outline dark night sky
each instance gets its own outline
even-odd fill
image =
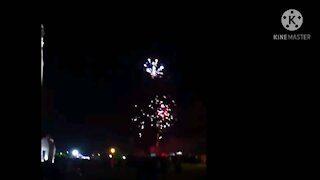
[[[201,65],[191,63],[199,60],[196,53],[189,51],[192,46],[199,46],[190,42],[190,38],[186,40],[180,36],[181,29],[177,29],[172,26],[156,27],[143,26],[139,28],[118,24],[103,24],[99,25],[91,23],[77,24],[45,24],[45,37],[44,102],[44,123],[45,131],[51,132],[56,139],[58,146],[66,148],[73,146],[89,146],[93,148],[101,148],[111,142],[126,142],[131,134],[129,127],[131,107],[146,95],[146,84],[150,84],[151,80],[143,70],[143,63],[148,57],[157,58],[165,65],[165,77],[161,79],[159,92],[167,92],[174,96],[178,105],[178,115],[179,121],[171,131],[172,135],[181,137],[203,134],[206,121],[205,109],[202,94],[199,90],[199,80],[202,74],[196,73],[195,69],[199,69]]]

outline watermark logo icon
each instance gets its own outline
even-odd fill
[[[282,26],[289,31],[291,32],[289,34],[289,32],[285,34],[273,34],[273,40],[281,40],[279,41],[286,40],[310,40],[311,38],[311,34],[299,33],[292,33],[297,30],[302,26],[303,20],[302,14],[298,11],[294,9],[289,9],[282,14],[281,19]],[[280,27],[280,22],[279,25]]]
[[[295,31],[299,29],[302,26],[303,20],[302,14],[298,11],[294,9],[290,9],[286,11],[285,11],[282,16],[281,18],[281,22],[284,28],[290,31]]]

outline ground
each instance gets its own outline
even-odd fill
[[[206,179],[206,165],[202,164],[182,164],[182,170],[180,173],[176,173],[172,170],[168,173],[166,177],[162,177],[159,179],[164,180],[177,180],[181,179],[186,180],[195,180]],[[94,177],[100,180],[101,179],[124,179],[122,180],[136,179],[136,173],[135,169],[131,168],[115,168],[113,169],[107,169],[103,170],[101,169],[94,172],[94,174],[87,175],[88,179],[92,179],[88,177],[91,177],[96,176]]]
[[[86,166],[82,166],[83,170],[81,178],[73,174],[67,175],[67,173],[61,174],[62,177],[59,178],[70,180],[72,179],[87,180],[104,180],[109,179],[120,180],[130,180],[137,179],[137,169],[133,167],[121,167],[109,168],[102,164],[89,164]],[[181,172],[175,172],[173,165],[168,170],[168,172],[165,177],[158,175],[160,176],[159,180],[176,180],[180,179],[187,180],[195,180],[206,179],[206,164],[182,164],[182,168]],[[153,171],[152,174],[152,179],[156,179],[155,178]],[[143,174],[145,175],[147,172],[144,171]],[[61,167],[60,170],[61,173]]]

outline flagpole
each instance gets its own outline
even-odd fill
[[[43,82],[43,68],[44,64],[43,59],[43,50],[44,40],[43,42],[44,34],[44,28],[42,24],[41,25],[41,86]]]

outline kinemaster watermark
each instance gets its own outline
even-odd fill
[[[294,9],[289,9],[284,12],[281,17],[281,23],[284,28],[288,31],[290,31],[290,33],[286,34],[274,34],[273,36],[273,40],[309,40],[311,39],[311,35],[309,34],[301,34],[291,33],[293,32],[299,29],[300,29],[303,24],[303,17],[301,13],[298,10]]]

